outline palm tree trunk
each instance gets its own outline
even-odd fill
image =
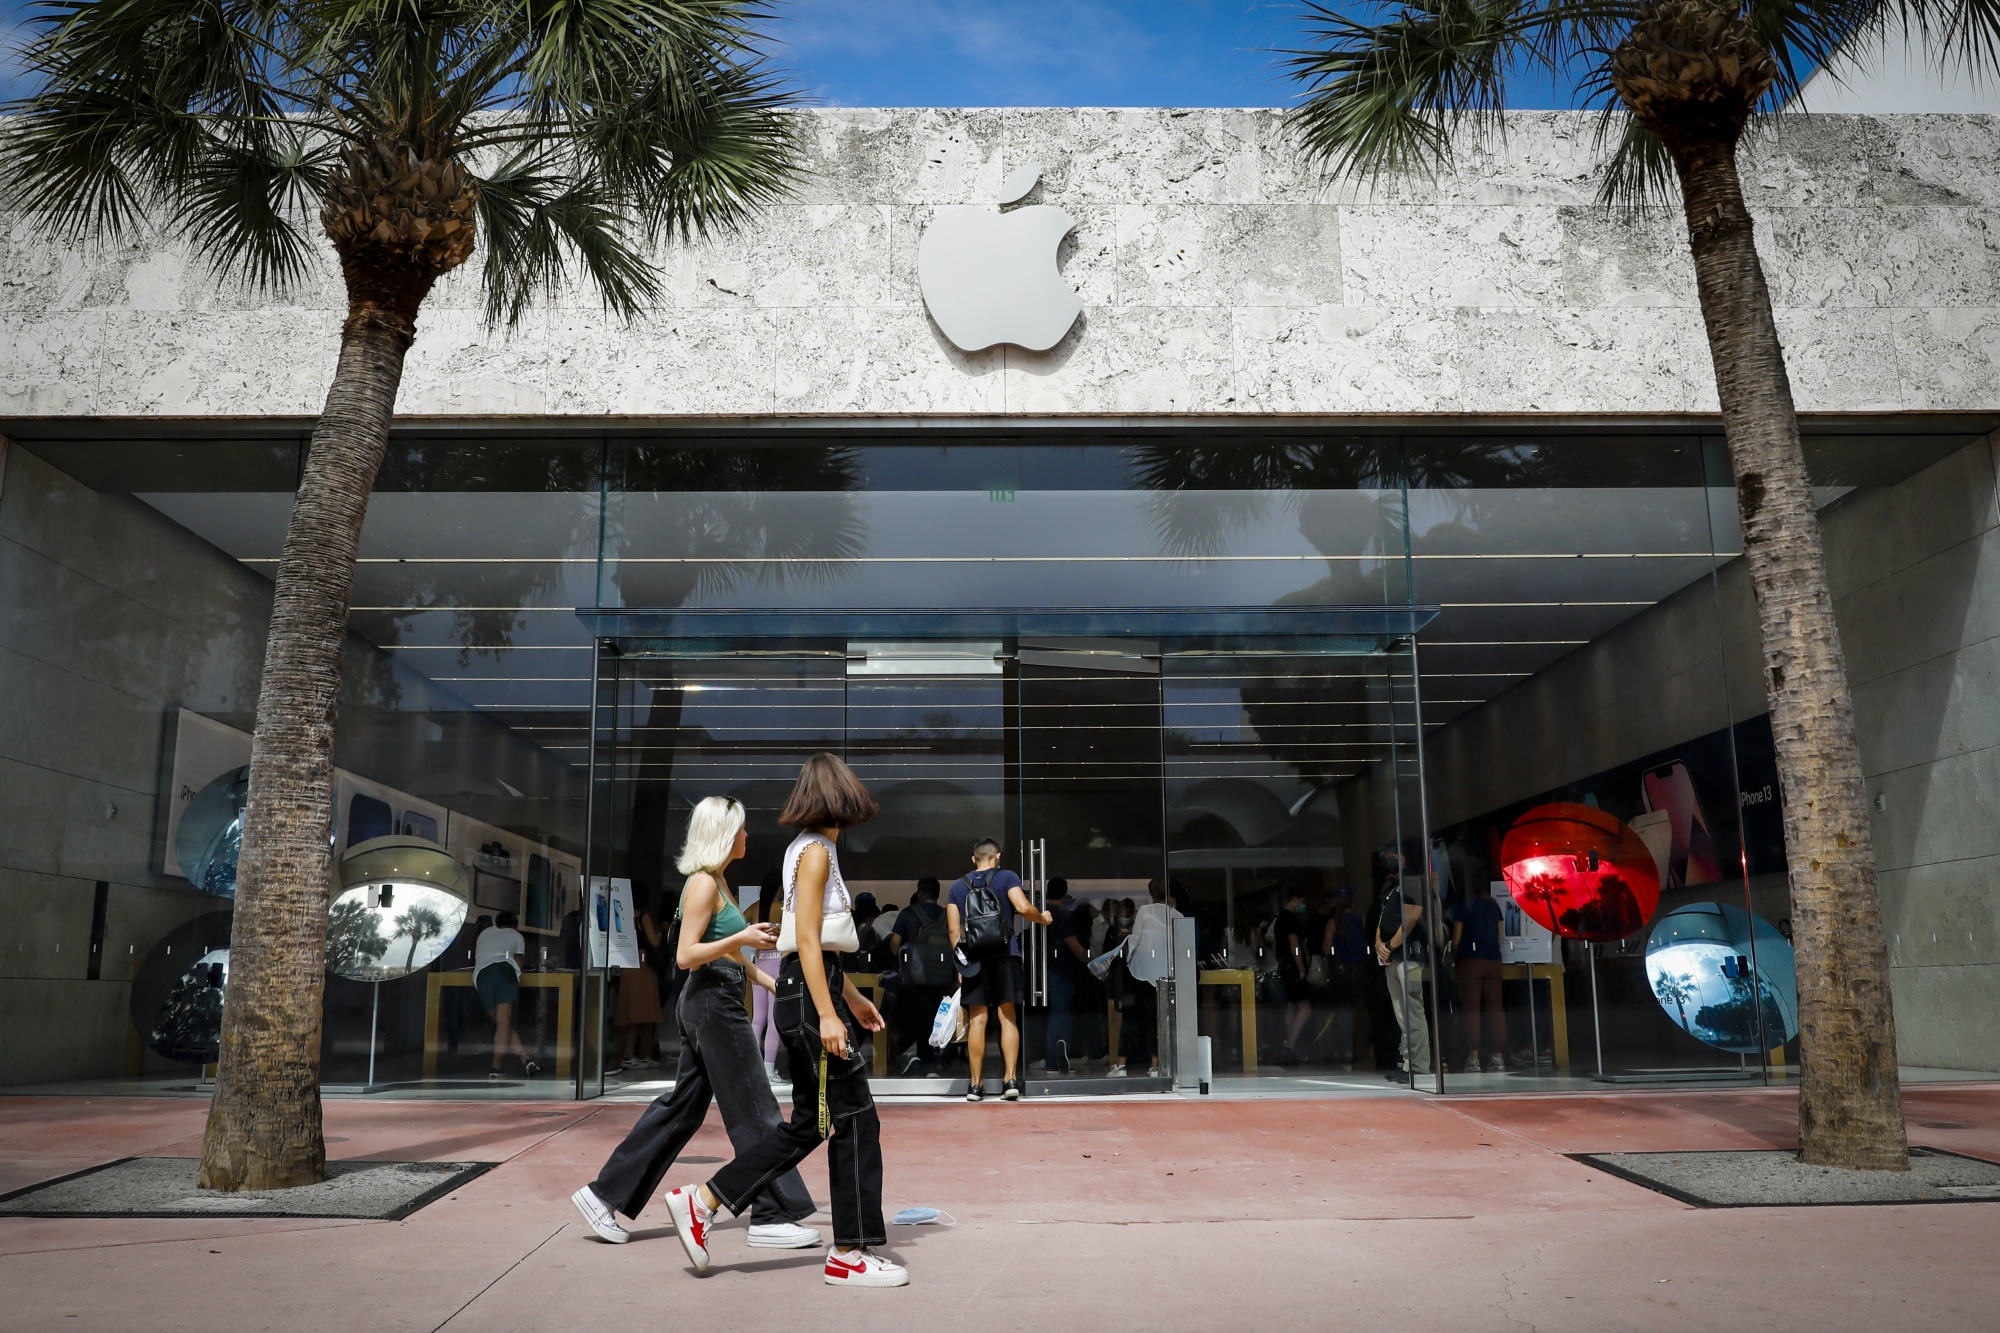
[[[343,328],[338,368],[313,435],[280,560],[256,718],[216,1089],[206,1129],[198,1180],[202,1188],[229,1190],[288,1188],[323,1180],[325,1156],[318,1082],[330,882],[331,751],[339,699],[342,654],[360,533],[370,493],[385,450],[404,358],[415,332],[411,319],[370,302],[354,304]]]
[[[1678,144],[1674,151],[1722,415],[1733,464],[1746,559],[1758,608],[1764,667],[1782,789],[1798,967],[1802,1075],[1799,1114],[1802,1161],[1813,1164],[1884,1170],[1908,1170],[1883,928],[1852,704],[1788,377],[1737,168],[1733,136]]]

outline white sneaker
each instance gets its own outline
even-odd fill
[[[616,1219],[614,1212],[596,1195],[590,1186],[584,1186],[570,1197],[590,1228],[604,1241],[615,1244],[622,1244],[629,1241],[631,1235]]]
[[[824,1280],[827,1285],[854,1287],[899,1287],[908,1285],[909,1275],[904,1267],[871,1250],[863,1249],[843,1252],[833,1249],[828,1252],[824,1272]]]
[[[1106,1077],[1113,1078],[1121,1078],[1128,1077],[1128,1071],[1125,1065],[1115,1065],[1108,1069],[1106,1073]]]
[[[664,1199],[677,1234],[690,1262],[698,1274],[706,1271],[710,1261],[707,1240],[713,1213],[700,1202],[700,1185],[691,1185],[668,1192]]]
[[[767,1224],[753,1224],[748,1229],[748,1244],[752,1247],[786,1249],[816,1248],[824,1242],[819,1230],[788,1221]]]

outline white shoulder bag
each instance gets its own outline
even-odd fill
[[[823,914],[820,931],[820,942],[823,952],[854,953],[861,949],[850,899],[840,912],[833,914]],[[783,914],[777,948],[780,954],[797,953],[796,912],[787,908]]]

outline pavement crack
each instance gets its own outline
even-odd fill
[[[569,1227],[570,1223],[565,1222],[510,1265],[431,1330],[431,1333],[438,1333],[500,1282],[523,1264],[542,1248]]]

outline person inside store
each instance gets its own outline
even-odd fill
[[[606,1161],[594,1181],[573,1193],[572,1201],[596,1235],[613,1244],[630,1239],[617,1214],[636,1219],[676,1158],[704,1122],[711,1102],[719,1104],[726,1131],[738,1149],[756,1145],[782,1122],[742,996],[747,981],[762,990],[776,983],[760,970],[745,968],[740,951],[776,948],[777,926],[746,921],[727,885],[726,869],[743,855],[747,844],[744,807],[731,797],[706,797],[691,812],[687,836],[675,866],[687,876],[674,941],[676,963],[688,973],[678,995],[675,1017],[682,1041],[672,1091],[654,1100]],[[802,1224],[815,1206],[796,1170],[785,1170],[754,1190],[748,1244],[760,1248],[794,1249],[818,1247],[822,1233]]]
[[[1107,1027],[1107,996],[1105,983],[1090,972],[1087,962],[1100,954],[1104,930],[1102,910],[1087,901],[1076,901],[1073,909],[1077,936],[1084,950],[1085,962],[1077,971],[1072,1009],[1075,1040],[1073,1052],[1080,1052],[1084,1063],[1102,1062],[1108,1054]],[[1072,1066],[1078,1061],[1075,1053],[1071,1057]]]
[[[1146,1059],[1149,1076],[1159,1076],[1158,1035],[1158,987],[1170,973],[1172,953],[1172,921],[1182,914],[1166,902],[1166,886],[1157,878],[1149,882],[1149,902],[1134,913],[1130,934],[1126,941],[1124,962],[1130,977],[1121,1006],[1120,1050],[1108,1072],[1109,1077],[1125,1077],[1133,1060]]]
[[[895,1029],[900,1047],[896,1069],[905,1076],[936,1073],[940,1054],[928,1043],[932,1024],[940,1004],[957,982],[952,963],[947,914],[938,901],[942,886],[934,876],[918,880],[911,903],[896,916],[887,940],[897,961],[898,981]]]
[[[1385,1075],[1393,1082],[1409,1083],[1414,1075],[1430,1072],[1433,1068],[1429,1026],[1423,995],[1423,974],[1430,957],[1427,945],[1428,929],[1422,922],[1423,905],[1404,889],[1400,869],[1389,878],[1373,942],[1377,959],[1385,971],[1389,998],[1401,1036],[1402,1064]]]
[[[475,987],[481,1003],[494,1022],[495,1030],[489,1080],[503,1077],[503,1059],[510,1054],[521,1060],[527,1077],[532,1078],[539,1073],[539,1065],[530,1059],[515,1029],[515,1017],[519,1003],[521,962],[526,947],[515,912],[501,911],[494,925],[481,932],[475,942]]]
[[[1366,927],[1360,914],[1354,907],[1352,888],[1343,882],[1335,889],[1323,927],[1321,950],[1328,959],[1330,1001],[1333,1011],[1331,1060],[1337,1069],[1351,1069],[1366,1041],[1366,1011],[1360,997],[1369,949]]]
[[[468,1014],[479,1004],[476,992],[469,996],[463,986],[449,986],[439,991],[439,1007],[448,1053],[457,1054]],[[438,969],[473,973],[476,979],[475,948],[478,935],[493,924],[492,917],[483,913],[475,918],[468,918],[461,926],[452,944],[438,960]]]
[[[751,967],[765,975],[771,984],[758,983],[753,987],[752,1008],[752,1029],[758,1043],[768,1081],[776,1086],[780,1080],[776,1062],[780,1046],[773,1005],[773,994],[781,960],[775,945],[776,930],[781,925],[783,884],[781,872],[774,868],[764,876],[756,904],[748,918],[749,924],[764,924],[772,927],[772,942],[769,947],[757,946],[750,951],[749,962]]]
[[[1026,991],[1018,923],[1022,918],[1047,926],[1053,917],[1033,905],[1019,876],[1000,866],[1001,852],[996,841],[983,837],[972,848],[973,871],[954,882],[947,899],[947,918],[961,981],[961,1001],[967,1018],[968,1102],[984,1100],[983,1069],[989,1012],[998,1014],[1003,1067],[1002,1098],[1019,1101],[1025,1089],[1019,1077],[1020,1035],[1017,1013]]]
[[[636,911],[634,926],[640,953],[640,967],[618,969],[613,1023],[621,1032],[622,1071],[658,1069],[658,1026],[662,1015],[659,974],[655,966],[664,940],[648,901],[642,900]]]
[[[859,1048],[861,1031],[881,1032],[883,1018],[845,973],[841,959],[858,946],[852,917],[853,899],[841,875],[836,844],[842,832],[875,816],[878,802],[842,760],[824,751],[808,758],[778,821],[800,831],[784,856],[784,914],[793,931],[778,942],[783,957],[775,1004],[792,1082],[792,1116],[723,1166],[704,1184],[683,1185],[664,1196],[681,1243],[697,1274],[709,1267],[712,1223],[719,1210],[740,1213],[773,1178],[796,1168],[822,1141],[827,1144],[834,1246],[826,1254],[822,1275],[828,1286],[889,1287],[908,1285],[908,1270],[879,1250],[887,1241],[881,1205],[882,1169],[880,1122]]]
[[[1045,1065],[1048,1070],[1059,1073],[1072,1072],[1071,1052],[1076,1048],[1075,1018],[1077,1001],[1081,990],[1079,978],[1087,978],[1088,955],[1066,878],[1058,877],[1049,879],[1046,894],[1049,915],[1048,1006]]]
[[[1482,1050],[1487,1072],[1505,1072],[1505,1017],[1502,1005],[1502,910],[1492,896],[1468,883],[1465,893],[1447,909],[1459,988],[1462,1034],[1467,1052],[1462,1066],[1465,1072],[1480,1072]]]
[[[1296,1064],[1302,1060],[1299,1050],[1301,1035],[1312,1014],[1312,999],[1308,980],[1310,947],[1306,901],[1302,889],[1292,884],[1281,891],[1280,908],[1275,917],[1272,932],[1284,1002],[1285,1023],[1283,1039],[1273,1057],[1273,1064]]]

